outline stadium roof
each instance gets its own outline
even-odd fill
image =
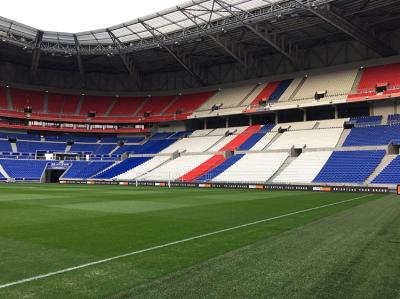
[[[75,34],[43,31],[0,17],[0,62],[4,62],[4,75],[0,76],[11,82],[15,80],[51,86],[58,86],[102,90],[155,90],[189,88],[212,85],[321,67],[361,60],[399,55],[400,1],[396,0],[192,0],[176,7],[108,28]],[[6,71],[10,64],[18,67],[18,73]],[[15,79],[9,79],[11,74]]]

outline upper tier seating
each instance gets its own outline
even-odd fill
[[[137,113],[138,116],[142,116],[146,113],[150,113],[150,116],[155,115],[161,115],[164,109],[166,109],[169,104],[177,97],[175,96],[155,96],[147,99],[144,104],[139,110]]]
[[[0,109],[6,109],[8,108],[8,104],[7,93],[6,88],[5,88],[1,86],[0,87]]]
[[[255,85],[249,84],[248,85],[244,85],[227,88],[221,90],[216,93],[206,102],[197,110],[201,111],[206,110],[211,110],[214,105],[218,105],[222,104],[221,108],[225,108],[236,107],[250,95],[255,87]]]
[[[276,102],[278,103],[283,102],[285,103],[290,100],[296,90],[300,84],[302,82],[303,78],[296,78],[292,80],[291,80],[289,85],[288,86],[287,85],[285,90],[278,99],[273,102]]]
[[[223,136],[205,136],[203,137],[196,137],[184,138],[172,144],[168,147],[165,149],[160,152],[162,153],[173,153],[176,151],[199,152],[203,152],[207,150],[220,140]]]
[[[331,148],[336,146],[342,133],[343,129],[339,128],[333,128],[331,129],[303,130],[301,131],[289,131],[285,132],[274,141],[268,148],[269,150],[282,149],[290,149],[293,145],[299,146],[306,145],[307,148]]]
[[[354,123],[356,127],[357,126],[362,126],[377,125],[381,124],[382,120],[382,116],[364,116],[360,117],[354,117],[350,118],[350,122]]]
[[[131,168],[131,169],[116,176],[115,179],[122,180],[132,180],[141,176],[158,167],[170,159],[170,156],[156,156],[151,159],[135,167]]]
[[[49,113],[58,114],[76,114],[80,97],[79,95],[73,95],[59,94],[49,93],[48,96],[47,112]]]
[[[105,115],[115,98],[107,97],[89,96],[85,95],[83,99],[82,105],[80,110],[80,114],[82,115],[86,115],[90,112],[96,112],[96,115]]]
[[[131,169],[137,166],[142,164],[151,159],[151,157],[136,157],[134,158],[129,158],[119,163],[117,163],[113,166],[101,172],[95,176],[94,177],[94,178],[99,179],[110,179],[115,177],[121,174],[126,172]]]
[[[219,182],[264,182],[268,181],[281,166],[288,157],[288,153],[255,153],[253,154],[247,154],[219,175],[212,179],[212,181]]]
[[[38,181],[40,180],[45,169],[47,165],[48,161],[36,160],[5,160],[1,159],[0,162],[3,168],[10,177],[20,181],[24,180],[27,181]]]
[[[89,152],[93,154],[100,155],[105,155],[110,153],[116,146],[115,144],[88,144],[76,143],[71,146],[70,152],[83,152],[87,153]]]
[[[17,141],[17,146],[18,152],[31,153],[36,153],[37,151],[56,152],[65,152],[66,147],[65,143],[44,142],[38,141],[40,142],[19,141]]]
[[[334,151],[313,182],[318,183],[354,183],[359,184],[364,183],[367,179],[374,171],[385,155],[385,151],[381,150],[377,150],[373,151]]]
[[[385,145],[389,144],[393,140],[400,140],[400,125],[380,125],[382,126],[377,126],[361,127],[353,128],[342,146],[372,146]]]
[[[225,171],[229,168],[244,156],[244,154],[238,154],[227,159],[217,166],[215,168],[211,169],[196,179],[196,181],[203,182],[211,181],[211,180],[219,175]]]
[[[25,107],[31,107],[34,112],[41,112],[43,111],[44,101],[44,94],[43,92],[33,91],[28,91],[17,89],[10,89],[11,94],[12,98],[13,108],[16,110],[23,111]]]
[[[63,174],[62,179],[86,179],[91,177],[97,173],[105,169],[113,164],[113,162],[96,162],[78,161],[74,161],[67,171]]]
[[[294,97],[294,100],[314,100],[315,92],[323,91],[327,91],[326,96],[321,100],[335,100],[346,99],[348,94],[350,93],[356,77],[358,70],[356,69],[351,69],[349,70],[338,71],[312,75],[308,76],[301,88],[298,91]]]
[[[389,88],[396,88],[400,87],[400,63],[396,63],[394,64],[389,64],[365,68],[362,74],[361,79],[358,86],[358,92],[366,92],[370,91],[375,92],[375,89],[378,83],[387,83]]]
[[[121,97],[116,100],[116,101],[109,115],[112,116],[120,116],[135,115],[136,112],[142,104],[143,102],[143,98],[131,98]]]
[[[318,128],[322,129],[327,128],[343,128],[344,123],[347,121],[349,121],[349,118],[344,118],[340,119],[324,120],[319,120],[318,123]]]
[[[238,147],[238,150],[242,150],[244,151],[249,150],[258,144],[266,135],[272,128],[274,126],[270,125],[265,125],[258,130],[258,131],[253,134],[242,144]]]
[[[188,137],[200,137],[205,136],[211,133],[214,129],[204,129],[202,130],[196,130]]]
[[[205,103],[214,93],[215,92],[203,92],[205,93],[189,94],[183,95],[178,97],[173,103],[172,105],[167,108],[163,114],[166,115],[178,114],[187,113],[191,113]]]
[[[172,139],[154,140],[150,139],[142,145],[125,145],[117,149],[113,154],[117,155],[121,155],[127,152],[135,154],[154,154],[158,153],[172,144],[177,140]]]
[[[0,140],[0,152],[12,152],[12,149],[9,141],[7,140]]]
[[[392,115],[388,115],[388,124],[400,124],[400,114],[390,114]]]
[[[380,173],[372,182],[372,184],[400,184],[400,156],[397,156],[396,158],[392,160],[390,164],[383,169]]]
[[[177,158],[166,163],[142,176],[141,179],[147,180],[162,181],[176,180],[201,164],[212,157],[212,154],[203,154],[201,155],[187,155],[181,156]]]
[[[266,148],[268,144],[272,141],[277,134],[277,132],[270,132],[268,133],[267,133],[258,140],[257,143],[252,146],[250,150],[253,151],[260,151]]]
[[[298,157],[281,172],[273,181],[277,183],[311,183],[321,170],[333,152],[329,151],[321,151],[319,152],[307,152],[303,153]]]

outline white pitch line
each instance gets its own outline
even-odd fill
[[[159,245],[152,247],[135,251],[128,253],[104,259],[95,261],[64,269],[39,275],[24,279],[0,285],[0,289],[8,288],[9,287],[34,281],[57,275],[85,268],[96,265],[105,263],[127,257],[135,255],[146,252],[152,251],[170,246],[187,242],[198,239],[203,238],[238,229],[250,226],[283,218],[298,214],[305,213],[311,211],[316,210],[349,202],[370,196],[372,195],[370,194],[362,196],[342,201],[324,205],[306,209],[269,218],[231,227],[200,235]]]

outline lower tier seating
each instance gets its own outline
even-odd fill
[[[372,184],[400,184],[400,156],[397,156],[388,166],[384,168],[381,172],[372,182]]]
[[[288,153],[256,153],[252,154],[248,154],[243,157],[220,174],[212,179],[212,181],[219,182],[265,182],[269,180],[281,166],[288,157]]]
[[[320,183],[358,183],[360,184],[366,181],[368,177],[372,174],[383,158],[386,152],[382,150],[366,151],[337,151],[333,152],[329,159],[316,177],[313,182]]]
[[[140,165],[145,162],[151,159],[150,157],[140,157],[136,158],[129,158],[121,162],[116,164],[110,168],[107,169],[94,176],[95,179],[111,179],[135,167]]]
[[[97,162],[77,161],[73,161],[72,164],[64,174],[62,177],[64,179],[86,179],[91,177],[101,171],[105,169],[113,164],[113,162]]]
[[[329,158],[333,152],[330,151],[322,151],[318,152],[307,152],[303,153],[298,157],[281,172],[273,181],[277,183],[311,183],[318,174]]]
[[[170,159],[170,156],[156,156],[151,159],[141,164],[134,167],[127,171],[120,174],[113,178],[120,180],[133,180],[145,174],[158,167]]]
[[[207,160],[213,156],[210,154],[203,154],[199,155],[187,155],[181,156],[164,164],[141,177],[141,179],[146,180],[162,181],[169,180],[175,180],[179,178],[198,166],[203,163]]]
[[[39,181],[43,174],[48,163],[48,161],[34,160],[6,160],[2,159],[0,162],[1,165],[7,174],[12,178],[19,181]]]

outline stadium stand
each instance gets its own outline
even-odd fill
[[[358,86],[358,92],[375,92],[375,89],[378,83],[386,83],[389,88],[398,88],[400,85],[400,63],[396,63],[394,64],[388,64],[365,68],[362,75],[360,82]]]
[[[199,155],[187,155],[181,156],[164,164],[142,176],[141,179],[146,180],[156,180],[154,181],[163,180],[175,180],[181,177],[186,174],[190,171],[206,161],[212,157],[212,154],[201,154]]]
[[[109,116],[118,116],[135,115],[137,110],[139,109],[143,102],[143,98],[129,98],[119,97],[116,101],[110,112]]]
[[[238,160],[223,172],[212,179],[212,181],[217,182],[264,182],[268,181],[281,166],[288,157],[288,153],[256,153],[252,154],[248,154]]]
[[[253,91],[256,85],[246,84],[248,85],[244,85],[233,87],[227,88],[217,92],[206,102],[196,110],[201,111],[210,110],[216,105],[221,105],[221,108],[226,108],[235,107],[239,105],[243,101],[247,99]]]
[[[23,111],[25,107],[30,107],[36,112],[43,112],[44,97],[44,93],[43,92],[33,91],[28,91],[19,89],[11,88],[10,91],[12,99],[12,104],[14,109],[19,111]]]
[[[170,106],[165,110],[163,114],[165,115],[182,114],[182,113],[186,114],[190,114],[206,102],[206,101],[215,93],[211,91],[211,92],[200,93],[196,94],[188,94],[180,96],[173,102],[171,106]]]
[[[47,111],[48,113],[61,114],[75,114],[77,111],[78,105],[80,98],[80,96],[76,95],[58,94],[52,93],[48,93],[48,98]]]
[[[136,115],[142,116],[146,113],[148,113],[150,117],[151,116],[156,115],[161,115],[162,113],[168,106],[176,97],[177,96],[156,96],[146,99],[144,104],[139,110]]]
[[[400,140],[400,125],[380,125],[382,126],[377,126],[359,127],[353,128],[342,146],[372,146],[385,145],[389,144],[393,140]]]
[[[0,152],[12,152],[12,149],[9,141],[7,140],[0,140]]]
[[[365,116],[363,117],[351,117],[349,121],[357,126],[365,126],[376,125],[380,125],[382,122],[382,116]]]
[[[372,182],[372,184],[400,184],[400,156],[397,156],[396,158],[392,160],[390,164],[383,169],[380,173]]]
[[[320,183],[354,183],[361,184],[369,177],[379,164],[385,155],[385,151],[381,150],[366,150],[364,151],[334,151],[324,166],[316,177],[313,182]]]
[[[86,94],[83,98],[82,106],[81,106],[79,114],[83,115],[87,115],[90,112],[95,112],[97,116],[98,115],[105,115],[114,99],[109,97],[88,96]]]
[[[289,149],[295,145],[298,146],[302,146],[304,145],[308,148],[328,148],[335,147],[338,142],[343,130],[342,128],[334,128],[330,129],[305,130],[293,131],[289,131],[285,132],[278,137],[268,148],[270,150],[285,149]]]
[[[321,170],[333,152],[329,151],[321,151],[319,152],[307,152],[303,153],[298,157],[281,172],[273,181],[277,183],[311,183],[315,178]]]
[[[47,165],[48,161],[34,160],[8,160],[0,159],[0,163],[3,168],[9,176],[18,181],[39,181],[41,178]]]
[[[39,141],[37,142],[21,141],[17,141],[17,146],[18,152],[29,153],[35,153],[39,151],[50,152],[65,152],[66,147],[65,143],[43,142]]]
[[[93,176],[99,172],[105,169],[113,164],[113,162],[97,162],[77,161],[73,161],[72,164],[63,175],[61,179],[87,179]]]
[[[166,162],[170,159],[170,156],[156,156],[151,159],[141,164],[134,167],[129,170],[122,173],[114,177],[115,179],[122,180],[132,180],[146,174],[152,170],[158,167],[162,164]]]
[[[99,173],[95,176],[92,178],[99,179],[110,179],[115,177],[130,170],[131,169],[142,164],[147,161],[151,159],[151,157],[136,157],[134,158],[129,158],[121,162],[116,164],[109,168]]]
[[[7,90],[7,89],[1,86],[0,87],[0,109],[4,109],[8,108]]]
[[[326,96],[320,100],[335,100],[346,99],[348,94],[350,93],[356,77],[358,70],[356,69],[350,69],[341,71],[329,72],[320,74],[310,75],[308,76],[301,87],[294,96],[293,100],[314,100],[315,94],[318,92],[324,92]]]

